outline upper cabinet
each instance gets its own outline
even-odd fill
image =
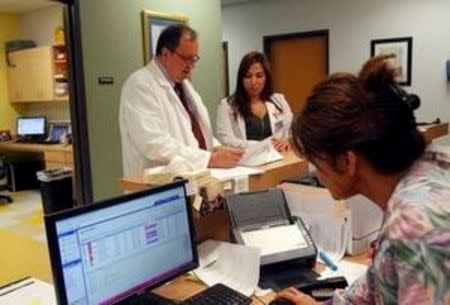
[[[56,46],[49,46],[26,49],[14,52],[9,54],[11,65],[7,70],[9,95],[11,103],[22,102],[35,102],[64,101],[68,101],[67,70],[67,58],[64,44]]]

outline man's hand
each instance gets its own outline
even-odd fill
[[[225,147],[221,146],[214,149],[211,155],[209,162],[208,167],[213,168],[229,168],[236,167],[244,152],[244,150],[230,147]]]
[[[321,303],[316,301],[311,297],[310,296],[300,292],[296,289],[291,287],[286,289],[285,289],[277,293],[277,298],[284,298],[289,300],[295,304],[296,305],[318,305],[323,303]]]
[[[290,143],[288,138],[272,138],[272,143],[275,149],[279,152],[284,152],[290,150]]]

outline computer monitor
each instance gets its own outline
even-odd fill
[[[45,116],[36,116],[32,117],[17,117],[17,136],[22,137],[44,137],[46,133],[46,125],[47,121]]]
[[[48,136],[48,141],[53,142],[60,142],[62,137],[67,137],[69,133],[69,127],[70,123],[50,123],[49,131]]]
[[[164,186],[82,207],[45,216],[46,231],[58,304],[63,305],[105,305],[114,304],[147,290],[153,288],[198,266],[198,257],[194,237],[194,232],[190,205],[186,195],[184,181]]]

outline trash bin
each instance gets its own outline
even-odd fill
[[[44,214],[48,214],[66,209],[72,208],[73,204],[72,193],[72,170],[67,168],[59,168],[55,169],[51,169],[37,172],[37,177],[40,183],[40,188]]]

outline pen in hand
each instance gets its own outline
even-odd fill
[[[319,253],[318,254],[321,259],[331,270],[336,271],[338,269],[337,267],[328,256],[323,251],[319,251]]]

